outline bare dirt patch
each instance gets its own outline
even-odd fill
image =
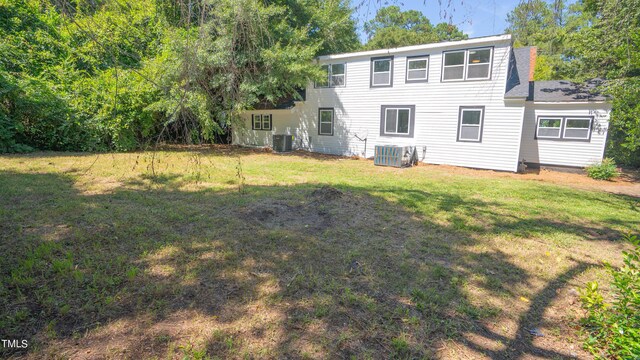
[[[487,178],[504,178],[528,180],[554,184],[587,190],[604,191],[617,194],[627,195],[635,197],[640,197],[640,175],[637,171],[627,170],[623,170],[621,176],[609,181],[597,180],[589,178],[584,172],[568,172],[546,169],[529,169],[524,173],[514,173],[475,169],[466,168],[446,165],[435,165],[423,164],[419,166],[429,167],[433,167],[452,175],[462,175]]]

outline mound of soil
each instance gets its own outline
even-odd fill
[[[310,201],[289,201],[268,199],[264,201],[255,203],[244,209],[241,213],[242,218],[254,224],[257,222],[261,226],[272,229],[283,229],[307,232],[320,232],[332,226],[333,216],[324,205],[325,203],[345,197],[345,193],[339,190],[329,186],[324,186],[311,192]]]
[[[343,192],[333,187],[326,185],[320,188],[315,190],[312,192],[312,196],[318,199],[322,200],[326,200],[328,201],[337,199],[342,197],[344,194]]]

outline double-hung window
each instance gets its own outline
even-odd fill
[[[371,78],[370,87],[387,87],[392,86],[393,78],[393,57],[386,57],[382,58],[371,58]]]
[[[491,67],[493,52],[493,48],[482,48],[480,49],[473,49],[449,51],[443,53],[444,61],[443,59],[442,81],[481,80],[486,80],[491,78]]]
[[[593,117],[574,117],[552,116],[540,116],[538,119],[536,129],[536,139],[564,140],[583,141],[589,141],[591,137]]]
[[[482,138],[482,134],[484,117],[484,107],[460,107],[458,130],[458,141],[467,142],[481,142]]]
[[[415,105],[383,105],[381,109],[381,122],[380,127],[381,131],[380,135],[383,136],[406,137],[413,137],[413,132],[415,121]]]
[[[252,117],[252,130],[265,130],[269,131],[272,130],[272,115],[270,114],[254,114]]]
[[[415,57],[407,57],[407,67],[406,82],[422,82],[427,81],[428,77],[428,68],[429,56],[417,56]]]
[[[486,48],[484,49],[478,49],[468,50],[467,62],[466,79],[471,80],[490,79],[490,70],[492,54],[492,48]]]
[[[453,51],[444,53],[444,58],[443,73],[442,77],[443,81],[464,80],[465,62],[465,51]]]
[[[320,108],[318,115],[319,120],[318,125],[318,135],[324,135],[331,136],[333,135],[334,117],[334,108]]]
[[[321,68],[323,73],[323,77],[320,81],[316,82],[315,87],[319,88],[326,87],[344,87],[346,83],[346,64],[342,63],[337,64],[332,64],[322,65]]]

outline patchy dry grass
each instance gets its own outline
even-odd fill
[[[28,339],[28,351],[0,349],[0,356],[70,358],[538,358],[588,357],[582,350],[577,324],[581,314],[575,290],[591,279],[607,282],[601,261],[619,262],[624,244],[617,241],[622,233],[637,231],[640,221],[639,198],[534,181],[533,177],[431,166],[398,169],[374,167],[373,162],[302,154],[278,155],[220,147],[165,152],[97,155],[49,153],[0,157],[0,339]],[[530,335],[533,328],[545,334],[542,338]]]

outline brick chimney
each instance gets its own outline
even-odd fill
[[[530,47],[530,55],[529,74],[529,81],[533,81],[536,62],[537,56],[537,47]]]

